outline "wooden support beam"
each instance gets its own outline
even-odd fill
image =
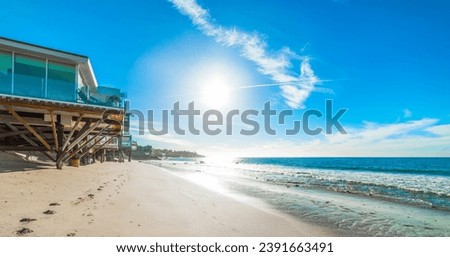
[[[57,129],[58,145],[58,150],[59,148],[58,154],[59,156],[59,154],[62,150],[62,143],[63,143],[65,139],[64,130],[64,125],[63,125],[59,123],[57,125]]]
[[[27,128],[51,153],[52,149],[51,146],[33,129],[22,117],[17,114],[11,106],[4,106],[11,114]]]
[[[78,126],[81,121],[82,117],[83,119],[83,114],[80,114],[74,126],[70,132],[62,147],[62,151],[64,151],[68,144],[69,144],[70,140],[72,137],[74,133],[77,129]]]
[[[57,169],[62,169],[62,167],[64,164],[63,160],[65,156],[68,152],[66,149],[69,144],[72,137],[75,133],[82,119],[83,114],[79,114],[79,116],[75,124],[71,129],[69,134],[67,137],[64,133],[64,128],[62,131],[62,135],[64,144],[61,147],[59,152],[57,153],[56,164]],[[90,120],[89,122],[86,123],[90,123]],[[87,124],[83,125],[86,126]]]
[[[47,156],[47,159],[48,157],[51,161],[55,162],[56,160],[57,159],[52,156],[51,157],[51,153],[47,152],[42,153]]]
[[[31,132],[27,130],[16,130],[18,131],[13,131],[0,133],[0,138],[10,137],[13,136],[17,136],[22,135],[31,134]]]
[[[0,146],[0,151],[40,151],[44,152],[48,151],[46,147],[36,146]]]
[[[103,163],[105,160],[105,149],[103,149],[101,153],[101,158],[100,162]],[[95,152],[94,153],[95,155]]]
[[[44,126],[48,127],[50,126],[49,122],[47,122],[40,118],[30,117],[25,117],[22,119],[25,119],[29,125],[36,126]],[[0,115],[0,123],[9,122],[13,124],[21,124],[15,118],[10,115]]]
[[[21,137],[26,141],[33,147],[39,147],[37,143],[36,143],[31,139],[27,136],[23,134],[20,134]],[[14,126],[8,122],[5,122],[5,125],[9,127],[12,130],[18,132],[23,132],[21,131],[20,131]],[[51,154],[46,151],[45,150],[43,154],[47,156],[50,160],[55,161],[56,159],[50,155]],[[24,151],[26,150],[21,150]],[[32,151],[31,149],[30,151]]]
[[[47,142],[51,141],[51,138],[47,135],[45,131],[44,131],[40,128],[36,127],[35,129],[38,134]],[[53,133],[51,131],[51,130],[47,132]],[[51,136],[52,138],[52,135]]]
[[[36,143],[27,136],[23,134],[20,134],[21,137],[26,141],[33,146],[38,146],[38,144]],[[5,122],[5,125],[12,130],[16,132],[23,132],[21,131],[14,126],[8,122]]]
[[[90,127],[92,123],[92,119],[88,119],[85,123],[83,127],[73,135],[76,137],[77,137],[82,134],[86,132]]]
[[[70,155],[64,159],[64,162],[67,161],[77,154],[79,154],[92,140],[93,139],[97,138],[95,137],[94,137],[89,140],[89,141],[84,143],[78,150]],[[94,142],[94,144],[88,147],[86,148],[88,149],[84,149],[86,151],[80,155],[79,158],[81,158],[86,154],[99,142],[104,138],[107,136],[104,136]]]
[[[55,144],[55,148],[58,153],[59,150],[59,143],[57,134],[55,121],[54,118],[53,113],[54,112],[50,111],[51,120],[52,126],[53,136]]]
[[[64,149],[60,156],[59,156],[57,160],[57,165],[60,161],[61,163],[64,158],[65,160],[64,156],[82,140],[90,134],[102,121],[103,120],[98,120],[93,126],[89,127],[86,129],[84,129],[88,123],[83,127],[84,133],[83,133],[76,138],[72,143],[68,145],[66,149]]]
[[[88,129],[85,129],[84,128],[81,130],[80,131],[81,134],[77,136],[77,138],[64,150],[68,151],[72,150],[78,143],[84,139],[95,129],[99,126],[102,121],[100,120],[98,120],[93,126],[89,127],[86,128]],[[83,133],[81,133],[82,131]],[[84,132],[83,131],[84,129]]]
[[[98,149],[93,152],[93,154],[94,154],[100,150],[102,150],[103,149],[104,151],[103,147],[107,144],[111,142],[115,137],[111,137],[111,138],[101,145]]]
[[[96,139],[100,136],[102,136],[100,139],[95,142],[94,143],[91,147],[89,147],[87,151],[88,151],[104,138],[108,135],[103,135],[102,133],[112,125],[110,124],[109,124],[101,130],[98,134],[94,135],[91,139],[87,140],[80,146],[78,150],[73,153],[68,157],[64,159],[64,162],[68,160],[85,148],[89,143]],[[84,155],[85,154],[81,155],[84,156]]]

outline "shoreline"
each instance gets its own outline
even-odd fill
[[[17,231],[25,228],[33,231],[22,236],[344,236],[338,231],[304,222],[296,218],[272,209],[254,206],[202,187],[153,165],[134,161],[130,163],[99,163],[77,168],[65,166],[62,171],[51,168],[34,169],[32,165],[29,170],[20,169],[21,162],[17,164],[17,171],[0,171],[0,190],[2,197],[0,204],[3,216],[0,226],[0,236],[18,236]],[[32,219],[27,222],[21,219]]]
[[[290,176],[287,170],[278,170],[272,173],[269,168],[251,167],[247,170],[239,165],[212,164],[206,165],[171,160],[167,162],[152,162],[153,164],[169,169],[173,173],[191,180],[196,179],[208,187],[213,183],[215,191],[221,186],[229,191],[252,198],[261,200],[272,208],[296,218],[303,222],[332,229],[342,236],[448,236],[450,231],[448,213],[449,212],[435,208],[429,208],[363,195],[344,193],[338,191],[324,190],[319,187],[305,186],[300,183],[289,183],[290,179],[296,180],[295,175],[299,171],[293,171],[294,177]],[[202,178],[212,178],[202,182]],[[279,176],[276,181],[274,176]],[[219,183],[214,184],[214,180]]]

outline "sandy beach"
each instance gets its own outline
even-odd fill
[[[98,163],[77,168],[65,166],[63,170],[57,170],[49,165],[30,163],[5,153],[0,153],[2,162],[0,170],[1,215],[0,226],[0,236],[66,236],[338,236],[335,231],[302,222],[298,219],[269,208],[247,203],[209,190],[152,165],[134,161],[130,163]]]

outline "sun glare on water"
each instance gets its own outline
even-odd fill
[[[230,153],[213,153],[215,154],[208,155],[208,156],[204,158],[204,162],[210,164],[217,164],[223,166],[228,166],[235,163],[239,158],[234,154]]]

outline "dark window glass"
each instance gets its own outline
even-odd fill
[[[12,53],[0,51],[0,93],[2,93],[11,94],[12,78]]]
[[[76,77],[75,67],[73,65],[69,65],[50,61],[49,60],[48,65],[47,97],[51,99],[57,100],[70,101],[75,101]]]
[[[14,94],[16,95],[36,97],[43,98],[45,95],[45,73],[46,64],[44,59],[37,58],[23,55],[16,54],[14,62]]]

